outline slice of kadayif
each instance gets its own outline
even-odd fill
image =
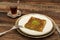
[[[31,17],[27,23],[25,25],[26,28],[37,31],[42,32],[46,23],[46,20],[39,19],[34,17]]]

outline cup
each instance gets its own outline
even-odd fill
[[[18,14],[17,13],[17,6],[10,6],[10,10],[12,15]]]

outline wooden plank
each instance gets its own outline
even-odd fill
[[[44,2],[38,4],[33,2],[32,3],[28,3],[28,2],[27,3],[21,3],[19,4],[18,9],[20,9],[20,10],[37,11],[38,12],[38,11],[46,11],[47,10],[47,11],[60,12],[60,5],[59,5],[60,3],[57,4],[57,3],[44,3]],[[2,2],[0,3],[0,11],[5,11],[5,12],[8,12],[9,11],[9,6],[13,5],[13,3],[9,3],[9,2]],[[15,2],[14,4],[16,4]],[[10,5],[8,6],[8,5]]]

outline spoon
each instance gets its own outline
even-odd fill
[[[0,33],[0,37],[1,36],[12,30],[16,29],[23,26],[19,25],[20,26],[17,25],[14,26],[10,29],[6,31]]]

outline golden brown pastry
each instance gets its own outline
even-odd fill
[[[42,32],[46,23],[46,20],[39,19],[34,17],[31,17],[27,23],[25,25],[26,28],[33,30]]]

